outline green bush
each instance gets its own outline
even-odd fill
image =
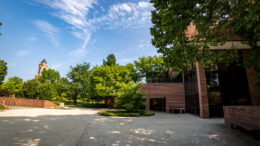
[[[0,110],[4,110],[5,109],[4,106],[0,105]]]
[[[112,111],[110,110],[105,110],[98,112],[99,115],[106,116],[113,116],[128,117],[132,117],[147,116],[153,116],[155,113],[151,111],[146,111],[144,110],[136,112],[129,112],[121,110]]]
[[[125,89],[122,95],[117,98],[116,97],[115,103],[115,107],[118,108],[122,108],[129,112],[137,112],[139,110],[144,109],[146,103],[145,102],[143,98],[145,95],[144,93],[137,93],[137,90],[143,85],[139,84],[132,88]]]

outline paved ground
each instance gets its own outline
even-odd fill
[[[154,116],[150,117],[124,118],[116,118],[97,116],[96,114],[97,110],[93,109],[79,109],[75,108],[70,110],[44,109],[15,107],[5,111],[0,112],[0,146],[25,145],[40,145],[47,146],[56,145],[81,146],[85,145],[90,146],[95,145],[99,146],[134,145],[141,145],[145,146],[150,145],[203,145],[207,146],[212,145],[224,145],[231,146],[248,145],[252,146],[256,145],[260,145],[260,141],[256,141],[248,134],[239,130],[233,130],[225,126],[223,119],[201,119],[195,116],[187,114],[179,115],[173,115],[165,113],[158,113]]]

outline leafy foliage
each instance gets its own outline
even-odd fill
[[[154,55],[156,56],[141,57],[136,61],[134,61],[135,66],[138,71],[140,72],[141,76],[142,77],[146,77],[148,79],[165,78],[167,77],[167,71],[168,69],[165,64],[163,58],[163,56],[158,56]]]
[[[10,78],[9,78],[7,82],[3,83],[1,86],[2,89],[7,91],[9,94],[17,96],[23,96],[21,95],[22,91],[21,93],[22,89],[23,81],[21,78],[15,76]]]
[[[39,77],[39,81],[44,82],[49,82],[53,84],[58,82],[60,80],[60,76],[59,72],[54,70],[55,69],[47,69],[46,71],[46,69],[42,71],[42,75]]]
[[[7,75],[7,71],[8,67],[7,69],[7,63],[3,60],[0,59],[0,86],[4,80],[6,75]]]
[[[24,97],[30,98],[34,98],[34,99],[38,98],[41,99],[45,99],[49,100],[57,95],[56,91],[54,87],[50,82],[46,82],[42,83],[37,79],[32,79],[34,80],[29,80],[24,83],[23,88]]]
[[[104,110],[102,111],[101,111],[97,114],[104,116],[113,116],[128,117],[132,117],[147,116],[151,116],[155,115],[155,113],[151,111],[141,110],[137,112],[130,112],[119,110],[114,110],[116,111],[112,110],[113,111],[109,110]]]
[[[110,54],[108,55],[106,60],[103,60],[103,66],[108,65],[108,66],[115,65],[116,65],[116,59],[114,54]]]
[[[98,97],[109,98],[114,98],[119,96],[122,94],[122,90],[127,87],[132,86],[134,85],[134,81],[132,79],[132,72],[127,66],[113,65],[111,66],[107,66],[95,67],[92,71],[92,82],[93,90],[94,94]]]
[[[145,107],[145,102],[143,97],[146,95],[143,93],[138,93],[137,90],[143,85],[139,84],[134,87],[131,88],[131,87],[125,89],[122,95],[117,98],[116,99],[115,103],[115,107],[119,108],[123,108],[124,109],[128,112],[135,112],[141,109],[144,109]]]
[[[151,29],[151,33],[153,37],[152,44],[157,48],[159,52],[163,54],[167,65],[177,71],[186,68],[190,68],[191,63],[198,61],[206,67],[212,67],[220,63],[232,62],[237,60],[238,51],[234,49],[230,49],[229,51],[222,51],[222,53],[214,51],[210,51],[209,46],[217,46],[222,44],[228,40],[231,34],[239,35],[243,39],[245,43],[251,46],[252,52],[248,55],[243,64],[247,67],[253,67],[257,73],[256,77],[259,77],[260,72],[259,65],[257,65],[257,58],[260,52],[257,48],[257,41],[260,35],[259,18],[260,9],[259,8],[259,1],[235,0],[230,1],[216,0],[201,1],[181,0],[177,0],[173,1],[169,0],[151,0],[155,8],[152,12],[152,20],[153,26]],[[197,31],[192,34],[187,35],[187,28],[191,23],[195,26]],[[256,80],[260,83],[260,78]]]
[[[69,72],[67,76],[71,81],[69,89],[70,89],[69,93],[72,98],[73,98],[74,102],[74,104],[77,104],[77,99],[83,96],[88,96],[88,93],[87,93],[89,85],[90,66],[90,64],[85,62],[84,62],[81,64],[79,64],[74,67],[71,67],[71,71]]]

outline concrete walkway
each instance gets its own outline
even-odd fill
[[[260,145],[260,141],[256,141],[248,134],[239,130],[234,130],[225,126],[222,118],[218,119],[202,119],[193,115],[188,114],[178,115],[173,115],[165,113],[158,113],[154,116],[150,117],[124,118],[117,118],[97,116],[97,109],[86,109],[74,108],[69,110],[51,109],[27,108],[15,107],[10,110],[2,111],[0,113],[0,146],[25,145],[39,145],[48,146],[52,145],[85,146],[93,146],[141,145],[145,146],[150,145],[192,145],[207,146],[211,145],[244,146],[248,145],[252,146],[256,145]]]

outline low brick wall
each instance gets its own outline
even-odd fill
[[[1,105],[5,108],[3,109],[8,109],[8,106],[2,103],[0,103],[0,105]]]
[[[20,106],[31,107],[48,108],[57,108],[59,107],[55,104],[47,100],[43,100],[31,99],[17,98],[1,97],[0,98],[0,103],[4,104],[8,106]]]
[[[166,112],[170,112],[170,109],[173,108],[184,108],[185,110],[185,97],[184,84],[182,83],[147,83],[149,84],[144,84],[144,86],[137,90],[139,91],[136,92],[144,92],[146,95],[146,110],[149,110],[150,108],[150,98],[163,97],[167,98],[166,99]]]
[[[230,127],[231,126],[231,122],[234,121],[241,123],[245,123],[253,126],[260,127],[260,106],[224,106],[224,116],[225,124]]]

